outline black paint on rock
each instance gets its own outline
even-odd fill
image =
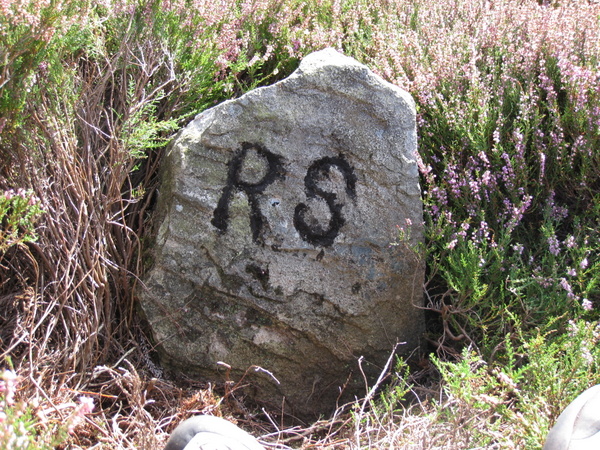
[[[244,142],[241,148],[228,163],[229,169],[226,183],[210,223],[223,233],[227,231],[229,218],[229,204],[235,189],[246,193],[251,210],[250,217],[250,224],[254,243],[261,243],[260,234],[262,230],[264,219],[259,207],[258,195],[262,193],[268,186],[278,179],[283,179],[285,175],[281,156],[274,154],[259,144]],[[266,160],[267,166],[266,172],[262,179],[253,183],[242,181],[243,164],[249,150],[254,150]]]
[[[303,203],[296,205],[294,216],[294,225],[304,240],[316,246],[331,246],[345,223],[342,213],[343,204],[337,202],[337,193],[326,191],[319,187],[319,181],[329,177],[329,171],[333,168],[337,168],[344,177],[346,194],[352,199],[356,199],[356,177],[352,168],[342,156],[337,157],[325,157],[316,161],[310,166],[304,179],[307,198],[321,197],[327,204],[331,214],[328,229],[323,229],[318,225],[309,223],[305,219],[310,207]]]

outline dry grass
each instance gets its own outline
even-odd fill
[[[98,445],[103,448],[158,448],[173,420],[178,420],[190,400],[183,391],[139,374],[135,367],[142,367],[144,337],[134,312],[136,275],[141,273],[141,246],[139,238],[144,232],[146,213],[153,199],[160,150],[141,162],[129,153],[126,141],[137,118],[148,105],[159,100],[163,87],[177,88],[176,80],[172,79],[165,56],[154,50],[149,40],[141,62],[126,40],[114,55],[96,61],[66,60],[67,70],[77,70],[77,76],[64,79],[77,85],[58,91],[53,83],[41,84],[37,99],[27,102],[20,126],[4,132],[0,147],[0,190],[18,186],[30,187],[40,199],[44,214],[37,226],[38,242],[14,245],[0,256],[0,359],[10,361],[21,378],[19,396],[43,412],[47,423],[64,421],[66,415],[58,406],[70,402],[83,391],[99,400],[101,408],[84,432],[73,437],[73,445],[84,447]],[[210,410],[216,402],[209,391],[196,395],[199,410]],[[149,412],[146,397],[154,389],[163,399],[154,416]],[[162,82],[149,94],[145,87],[162,72]],[[133,188],[141,186],[145,195],[133,195]],[[73,92],[78,92],[78,98],[70,98]]]

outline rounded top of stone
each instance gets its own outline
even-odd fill
[[[384,105],[390,107],[395,104],[401,108],[403,117],[408,111],[412,117],[409,121],[411,127],[416,115],[414,99],[407,91],[387,81],[372,71],[365,65],[333,48],[326,48],[307,55],[301,62],[297,70],[288,77],[276,84],[296,86],[296,83],[303,85],[313,85],[317,88],[339,93],[362,102]]]
[[[329,47],[319,51],[314,52],[306,56],[301,62],[299,68],[306,72],[310,70],[310,68],[332,65],[339,66],[354,66],[363,68],[368,71],[368,68],[354,59],[345,55],[333,48]]]

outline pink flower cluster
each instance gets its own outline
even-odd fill
[[[66,28],[73,23],[74,17],[69,17],[65,13],[68,8],[73,8],[67,2],[52,0],[0,0],[0,34],[14,32],[15,28],[21,27],[28,30],[31,35],[46,42],[49,42],[58,29]]]
[[[69,417],[67,421],[67,430],[69,434],[73,434],[77,426],[81,424],[86,416],[92,413],[95,406],[93,398],[86,396],[79,396],[79,403],[76,405],[74,410]]]
[[[0,393],[3,397],[2,401],[0,402],[0,406],[9,406],[14,404],[15,396],[19,379],[15,372],[7,369],[2,372],[0,376]]]
[[[19,378],[15,372],[11,370],[5,370],[0,373],[0,446],[3,448],[31,448],[31,431],[25,425],[22,418],[24,413],[32,408],[31,404],[24,402],[15,403],[15,396],[19,382]],[[54,411],[58,409],[69,408],[73,408],[64,425],[69,434],[73,434],[78,426],[83,422],[85,417],[93,412],[95,406],[93,398],[86,396],[80,396],[77,403],[66,403],[53,406],[50,410]],[[42,424],[46,419],[46,411],[37,411],[37,415]]]
[[[19,188],[15,191],[14,189],[10,189],[3,192],[1,198],[3,197],[5,200],[10,201],[16,197],[20,197],[22,199],[27,199],[27,205],[32,206],[40,203],[40,199],[31,192],[26,190],[22,188]]]

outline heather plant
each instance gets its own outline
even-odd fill
[[[71,411],[63,417],[63,421],[49,419],[46,415],[49,411],[41,411],[36,401],[16,400],[17,390],[21,381],[19,376],[12,370],[4,369],[0,375],[0,443],[3,449],[12,450],[39,450],[55,448],[66,440],[67,433],[72,435],[87,415],[91,414],[94,408],[94,400],[89,397],[81,396],[78,403],[62,403],[54,406],[53,411]]]
[[[39,74],[46,72],[53,38],[68,29],[77,16],[85,17],[86,3],[51,1],[12,0],[3,2],[0,6],[0,132],[6,127],[10,130],[20,124],[21,114],[33,87],[38,80]]]
[[[39,200],[31,191],[17,190],[10,189],[4,192],[0,197],[0,255],[15,244],[35,241],[37,237],[35,230],[35,223],[43,212],[39,204]]]
[[[532,2],[478,2],[426,5],[417,1],[386,4],[380,17],[387,17],[383,30],[395,30],[396,40],[374,36],[356,53],[369,59],[385,78],[409,89],[418,101],[421,169],[423,180],[430,262],[429,293],[439,300],[438,305],[461,314],[466,311],[473,312],[471,331],[479,341],[484,330],[504,328],[504,310],[520,309],[525,326],[567,311],[574,315],[588,313],[596,295],[594,274],[588,272],[585,283],[578,276],[595,262],[597,236],[592,223],[597,204],[593,189],[598,178],[596,147],[598,143],[598,77],[594,63],[598,60],[597,7],[581,1],[553,7]],[[434,286],[444,290],[438,296]]]
[[[441,405],[439,419],[447,423],[453,423],[456,430],[454,448],[459,443],[466,448],[497,445],[501,447],[538,448],[542,446],[548,429],[552,424],[550,419],[561,412],[564,397],[572,398],[587,388],[598,368],[598,341],[600,333],[597,322],[570,321],[565,334],[552,330],[522,337],[521,343],[514,348],[510,338],[506,337],[505,354],[506,358],[501,365],[488,362],[472,348],[465,347],[458,362],[443,362],[434,357],[434,361],[443,376],[446,398]]]

